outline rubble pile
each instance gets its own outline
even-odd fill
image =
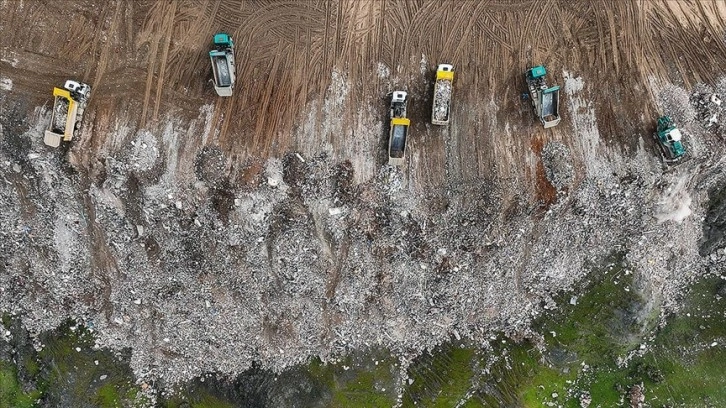
[[[449,80],[438,80],[435,87],[436,91],[434,97],[434,105],[433,109],[434,115],[434,119],[438,121],[444,121],[448,119],[452,90],[452,82]]]
[[[246,185],[228,175],[230,162],[222,150],[210,145],[198,151],[192,170],[177,167],[174,132],[187,132],[186,124],[174,124],[137,133],[131,145],[108,152],[96,177],[70,170],[62,155],[50,154],[42,145],[42,131],[50,115],[40,111],[39,121],[24,134],[0,134],[0,277],[0,310],[20,315],[27,327],[35,333],[57,326],[70,317],[96,331],[98,347],[132,348],[131,366],[140,378],[175,383],[209,372],[238,373],[257,361],[277,371],[316,355],[329,362],[354,349],[381,346],[403,355],[430,350],[452,337],[486,344],[493,329],[518,337],[528,335],[530,321],[547,309],[556,308],[555,294],[572,286],[614,251],[623,251],[639,282],[672,311],[677,290],[711,265],[698,252],[708,188],[723,180],[723,170],[692,161],[664,173],[658,158],[642,149],[625,164],[600,163],[611,170],[576,182],[569,151],[556,141],[546,145],[542,156],[549,180],[563,195],[543,213],[525,196],[512,195],[512,185],[505,181],[457,180],[416,197],[405,187],[406,175],[384,166],[369,180],[357,184],[350,162],[335,162],[326,155],[311,157],[292,152],[280,158],[269,158]]]
[[[662,112],[675,120],[679,127],[687,127],[695,122],[697,117],[696,110],[690,101],[690,96],[688,92],[682,88],[672,84],[667,84],[658,91],[658,103]]]
[[[574,176],[574,170],[570,153],[566,146],[559,142],[549,142],[543,147],[541,155],[547,179],[557,191],[561,191],[572,184]]]
[[[64,98],[60,98],[58,102],[55,106],[55,111],[53,115],[53,119],[52,130],[59,132],[64,132],[66,127],[67,117],[67,113],[69,105],[68,100]]]
[[[722,79],[713,86],[702,84],[697,85],[691,94],[690,100],[696,111],[696,118],[700,126],[719,136],[722,140],[726,140],[726,126],[722,123],[726,118],[726,103],[721,99],[726,96],[726,79]]]

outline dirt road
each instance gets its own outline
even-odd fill
[[[74,304],[70,287],[64,308],[49,324],[69,315],[107,316],[106,330],[133,345],[154,355],[201,356],[197,351],[163,351],[170,326],[185,321],[171,305],[140,313],[151,337],[134,340],[123,304],[139,297],[135,272],[162,279],[171,271],[190,269],[178,281],[196,282],[216,300],[258,299],[263,305],[229,309],[246,317],[233,323],[230,336],[264,332],[245,352],[273,365],[282,360],[276,349],[304,355],[367,341],[353,340],[343,303],[358,304],[356,319],[383,322],[362,334],[365,339],[411,345],[401,326],[419,327],[416,344],[435,344],[454,327],[472,336],[491,319],[506,322],[517,295],[532,307],[547,293],[529,287],[541,265],[536,245],[561,232],[545,211],[564,201],[549,181],[541,151],[552,141],[566,146],[574,177],[564,193],[607,185],[592,180],[611,177],[616,185],[662,171],[651,135],[657,116],[673,106],[673,94],[686,100],[693,86],[717,86],[726,66],[726,3],[719,1],[424,0],[236,1],[73,1],[7,0],[0,3],[0,102],[6,172],[17,162],[20,174],[35,174],[36,190],[7,186],[7,208],[35,196],[50,224],[38,222],[39,254],[61,252],[67,270],[94,269],[90,277],[100,299]],[[52,89],[72,77],[94,87],[83,131],[66,150],[45,149],[36,137],[46,122]],[[544,131],[523,96],[525,68],[544,63],[549,83],[561,85],[561,125]],[[408,90],[411,125],[405,166],[398,172],[386,168],[386,93]],[[453,314],[442,317],[441,332],[425,343],[424,324],[403,312],[415,286],[443,298],[460,296],[450,282],[463,291],[481,289],[470,304],[448,299]],[[233,97],[219,98],[213,90],[208,54],[213,33],[228,31],[236,42],[237,85]],[[452,117],[449,127],[434,127],[429,123],[435,66],[446,61],[456,68]],[[713,129],[692,128],[693,175],[706,170],[694,163],[715,163],[724,143]],[[160,283],[152,285],[160,296],[185,308],[182,294],[199,289]],[[206,369],[237,370],[218,348]],[[320,287],[314,292],[280,290],[300,280],[299,273]],[[581,267],[587,255],[566,255],[552,268]],[[573,197],[554,217],[590,208]],[[548,286],[565,288],[580,275],[562,273]],[[66,236],[78,241],[83,257],[58,242]],[[484,268],[486,279],[457,265],[457,260]],[[54,214],[68,204],[68,220],[53,222]],[[19,261],[15,255],[4,255],[8,271]],[[645,203],[658,199],[642,184]],[[135,368],[150,364],[151,357],[141,355]],[[218,277],[226,270],[242,270],[234,277]],[[421,264],[421,282],[409,268]],[[201,340],[205,331],[198,327],[190,336]],[[158,315],[168,316],[165,323],[149,323]],[[285,302],[314,299],[298,307]],[[577,245],[606,243],[577,239]],[[695,115],[684,111],[683,124]]]

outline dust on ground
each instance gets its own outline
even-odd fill
[[[381,345],[409,358],[454,336],[485,344],[494,328],[517,337],[529,335],[529,321],[554,304],[553,294],[572,285],[614,249],[622,250],[664,312],[676,308],[680,287],[704,272],[712,257],[698,255],[710,190],[721,184],[724,172],[724,110],[710,96],[725,93],[724,7],[718,2],[589,2],[553,1],[544,8],[537,2],[348,1],[286,2],[225,1],[205,2],[1,2],[0,203],[0,310],[20,315],[35,334],[73,317],[97,332],[98,346],[131,347],[135,375],[175,383],[206,372],[238,373],[257,361],[277,371],[316,355],[329,362],[350,350]],[[60,149],[50,149],[40,141],[50,119],[52,87],[72,77],[94,86],[80,137]],[[522,97],[525,67],[545,63],[549,83],[562,85],[562,124],[545,132]],[[399,89],[409,91],[412,126],[403,169],[386,167],[386,93]],[[217,98],[213,92],[207,54],[213,32],[226,29],[236,41],[239,79],[233,98]],[[683,128],[691,160],[675,167],[663,167],[652,134],[657,115],[670,113]],[[441,128],[429,125],[435,63],[450,62],[456,68],[450,126]],[[708,243],[718,259],[723,242]]]

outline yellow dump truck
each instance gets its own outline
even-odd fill
[[[54,102],[50,123],[48,128],[45,132],[44,139],[44,144],[54,147],[59,147],[61,140],[69,142],[80,128],[83,115],[90,95],[91,87],[86,84],[68,80],[65,84],[63,88],[53,88]]]
[[[407,118],[407,93],[404,91],[396,91],[392,93],[389,115],[390,120],[389,143],[389,165],[399,166],[404,163],[406,140],[411,120]]]
[[[453,66],[449,64],[439,64],[437,68],[432,108],[432,115],[431,122],[435,125],[448,125],[450,117],[451,103],[454,75]]]

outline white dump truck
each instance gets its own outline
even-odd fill
[[[214,35],[214,49],[209,52],[213,73],[214,88],[219,96],[232,96],[232,92],[236,81],[234,51],[234,44],[231,36],[225,33],[218,33]]]
[[[80,128],[83,116],[88,100],[90,96],[91,88],[88,84],[67,80],[62,89],[56,87],[53,92],[54,98],[54,103],[49,128],[45,131],[44,140],[44,144],[54,147],[58,147],[61,141],[71,141],[75,134]]]
[[[410,121],[407,117],[407,93],[404,91],[396,91],[392,93],[389,115],[390,120],[389,143],[388,153],[389,157],[389,165],[399,166],[404,163],[405,150],[408,131],[410,125]]]
[[[431,122],[435,125],[448,125],[450,117],[452,90],[453,92],[453,82],[454,76],[453,65],[447,64],[439,64],[437,68],[432,108],[432,115]]]
[[[560,123],[559,106],[559,86],[548,87],[545,80],[546,71],[545,67],[540,65],[527,70],[525,76],[528,87],[529,94],[535,113],[545,128],[553,127]]]

